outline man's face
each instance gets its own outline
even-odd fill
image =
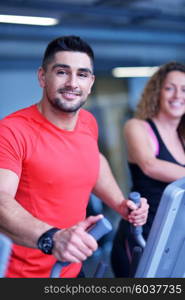
[[[43,68],[39,68],[39,79],[41,87],[44,89],[44,98],[48,100],[51,105],[55,108],[63,112],[75,112],[86,102],[87,98],[91,91],[91,88],[94,82],[94,77],[92,69],[91,61],[88,55],[84,53],[78,52],[62,51],[56,53],[53,61],[48,64],[46,72]]]

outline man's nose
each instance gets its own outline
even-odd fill
[[[78,85],[78,80],[76,75],[74,74],[70,74],[68,77],[67,81],[66,82],[67,87],[68,86],[72,86],[70,87],[76,88]]]

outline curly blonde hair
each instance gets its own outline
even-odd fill
[[[144,89],[139,102],[136,109],[135,116],[136,118],[143,119],[150,119],[154,117],[158,114],[160,106],[159,104],[162,85],[168,73],[172,71],[179,71],[185,73],[185,64],[180,63],[180,62],[173,61],[168,63],[161,66],[151,77],[147,83]],[[181,138],[185,143],[185,113],[182,117],[177,130]]]

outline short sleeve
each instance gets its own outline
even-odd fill
[[[94,116],[92,114],[91,116],[91,124],[92,130],[94,134],[96,140],[98,140],[98,125],[96,120]]]
[[[98,141],[98,126],[97,121],[93,114],[90,112],[86,110],[81,109],[83,110],[81,110],[81,114],[83,125],[84,123],[87,131],[87,127],[88,129],[91,133],[91,135],[96,139],[94,140]]]
[[[24,150],[23,152],[23,147],[20,140],[20,135],[17,131],[16,129],[10,128],[12,127],[6,125],[1,122],[0,123],[0,168],[7,169],[8,169],[14,172],[20,177],[20,176],[22,169],[22,164],[23,156]]]

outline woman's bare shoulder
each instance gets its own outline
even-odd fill
[[[136,129],[144,128],[146,125],[146,121],[141,119],[135,118],[131,118],[133,119],[130,119],[127,121],[126,122],[124,125],[124,130],[125,132],[129,131],[133,129],[135,130]]]

